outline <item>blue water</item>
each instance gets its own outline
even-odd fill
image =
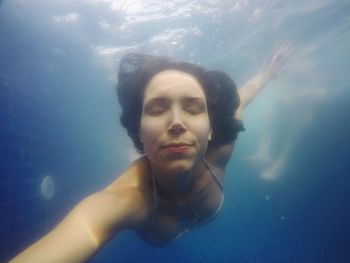
[[[104,247],[91,262],[350,262],[350,156],[350,78],[349,74],[350,48],[350,3],[346,1],[317,0],[307,1],[251,1],[247,0],[231,1],[143,1],[139,0],[113,1],[29,1],[13,0],[0,3],[0,261],[6,261],[50,230],[83,197],[101,189],[114,180],[133,158],[132,147],[119,123],[119,108],[114,88],[117,81],[116,72],[121,56],[130,51],[166,55],[201,64],[207,68],[224,70],[232,76],[239,87],[260,71],[264,62],[282,43],[287,42],[294,49],[281,76],[268,84],[243,114],[246,131],[240,135],[226,173],[225,184],[225,204],[220,216],[211,224],[184,237],[164,249],[154,248],[143,243],[132,231],[124,231]],[[45,200],[39,190],[43,177],[50,175],[55,185],[54,198]]]

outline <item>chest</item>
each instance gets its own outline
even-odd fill
[[[157,197],[156,204],[156,212],[152,222],[146,229],[139,231],[139,235],[146,241],[155,245],[165,245],[175,239],[178,235],[191,230],[199,225],[201,225],[216,215],[222,203],[223,194],[220,188],[213,178],[210,178],[210,180],[206,181],[202,188],[198,189],[195,193],[186,200],[174,201],[165,200]]]

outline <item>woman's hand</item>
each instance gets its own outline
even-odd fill
[[[264,64],[261,71],[255,76],[246,83],[239,89],[240,103],[240,107],[235,111],[234,116],[236,119],[240,119],[244,108],[251,102],[262,89],[264,86],[277,77],[282,73],[285,68],[288,58],[293,50],[289,42],[285,42],[276,49],[274,51]]]
[[[266,84],[270,81],[281,75],[281,73],[285,70],[286,66],[286,63],[290,55],[293,51],[293,49],[288,41],[287,41],[283,43],[276,49],[274,51],[264,64],[262,68],[261,75],[263,83],[262,84]]]

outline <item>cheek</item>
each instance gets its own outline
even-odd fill
[[[155,139],[159,136],[160,125],[162,125],[160,123],[156,123],[153,121],[151,121],[146,118],[142,118],[141,121],[140,127],[139,134],[140,141],[144,144],[145,148],[148,144],[152,144]]]
[[[193,127],[192,129],[195,133],[200,141],[206,141],[210,138],[209,137],[211,130],[210,123],[208,118],[206,118],[201,120],[195,121],[193,121],[191,125]]]

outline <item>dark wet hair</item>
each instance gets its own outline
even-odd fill
[[[196,78],[200,84],[205,94],[208,108],[208,113],[213,134],[212,139],[209,143],[208,148],[232,142],[237,138],[238,132],[244,130],[242,122],[234,118],[234,112],[239,106],[240,101],[235,83],[227,74],[221,71],[207,71],[202,67],[191,63],[179,62],[167,57],[144,55],[131,53],[124,56],[119,65],[117,92],[122,111],[120,118],[121,124],[125,127],[135,146],[139,153],[144,153],[144,149],[139,137],[139,129],[141,120],[143,99],[145,88],[153,76],[163,71],[172,69],[187,73]]]

